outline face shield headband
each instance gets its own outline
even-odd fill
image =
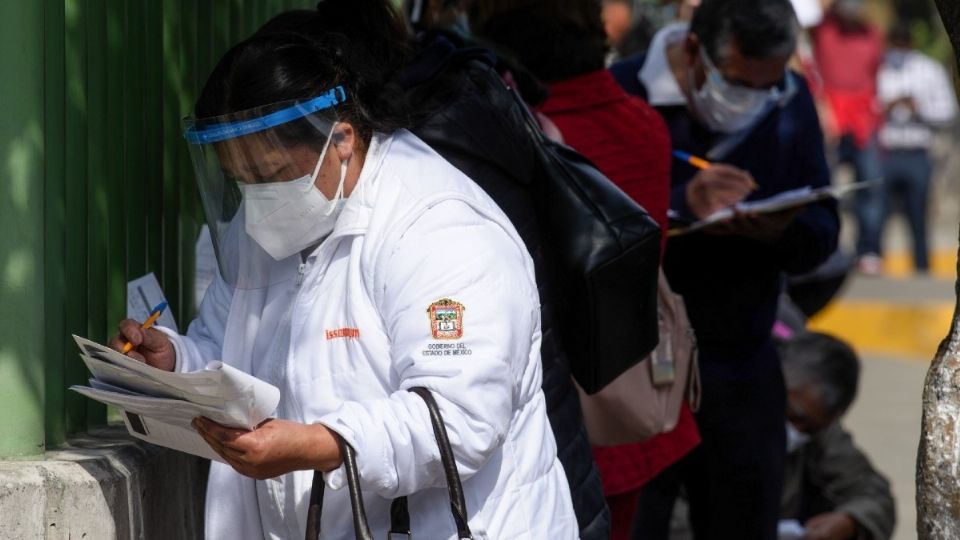
[[[286,108],[274,112],[260,118],[253,118],[246,120],[221,123],[213,123],[206,127],[202,127],[195,124],[187,127],[184,136],[188,143],[195,145],[216,143],[270,129],[281,125],[336,106],[346,101],[346,93],[341,85],[331,89],[324,94],[301,103],[297,102]]]
[[[227,284],[239,289],[258,289],[296,277],[300,263],[299,251],[305,246],[314,245],[331,231],[337,214],[329,210],[342,207],[343,174],[346,163],[341,164],[341,184],[333,199],[327,199],[315,184],[329,149],[334,128],[338,124],[337,106],[347,101],[343,87],[337,86],[315,97],[273,104],[210,118],[184,120],[184,137],[187,141],[221,276]]]

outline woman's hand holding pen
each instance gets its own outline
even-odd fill
[[[712,164],[707,168],[700,170],[687,185],[686,192],[687,203],[690,210],[696,218],[703,219],[718,211],[732,206],[742,201],[753,191],[757,188],[757,184],[749,172],[732,166],[721,164]]]
[[[119,333],[112,338],[109,344],[112,349],[122,352],[135,359],[162,370],[173,371],[176,364],[176,354],[172,343],[168,337],[162,332],[153,328],[143,328],[140,322],[129,319],[120,322],[118,327]],[[134,346],[128,351],[124,351],[128,342]]]

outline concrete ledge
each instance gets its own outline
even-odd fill
[[[0,539],[121,539],[144,538],[182,539],[203,538],[203,505],[208,463],[199,458],[146,444],[130,437],[123,428],[108,428],[71,440],[65,448],[47,452],[44,460],[0,461]]]

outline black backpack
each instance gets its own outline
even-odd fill
[[[498,203],[520,232],[530,250],[542,247],[553,271],[551,277],[563,303],[556,314],[562,325],[561,339],[570,360],[570,370],[580,386],[589,393],[596,392],[649,354],[658,343],[657,288],[661,229],[648,213],[600,172],[590,161],[569,147],[546,139],[520,98],[506,86],[492,66],[489,54],[480,49],[458,50],[460,66],[446,81],[443,92],[430,87],[420,90],[431,103],[429,122],[414,121],[414,133],[479,185]],[[533,242],[523,232],[529,219],[538,222],[541,238]],[[530,205],[516,204],[523,197],[530,198],[536,215],[528,215]],[[493,176],[511,178],[513,182],[487,181]],[[414,90],[410,99],[420,99]]]

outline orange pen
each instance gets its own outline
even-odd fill
[[[148,329],[153,326],[153,325],[160,316],[165,308],[167,307],[167,302],[163,301],[154,308],[146,321],[141,326],[144,330]],[[129,352],[134,346],[132,342],[128,342],[124,347],[122,351],[125,354]]]
[[[701,169],[706,169],[710,167],[711,163],[705,159],[701,158],[680,150],[674,150],[672,153],[674,157],[695,167]],[[760,187],[755,182],[751,182],[751,188],[755,190]]]

